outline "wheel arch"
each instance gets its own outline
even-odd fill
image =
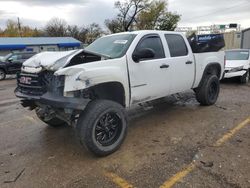
[[[92,92],[91,93],[97,98],[95,99],[104,99],[113,101],[118,103],[124,107],[126,107],[126,98],[125,89],[122,83],[115,81],[111,81],[113,82],[106,82],[95,85],[88,88],[87,90]]]
[[[207,65],[204,70],[201,81],[200,82],[198,86],[199,88],[207,75],[212,74],[216,75],[219,79],[221,78],[221,74],[222,68],[220,64],[221,63],[216,62],[212,62],[208,64]]]

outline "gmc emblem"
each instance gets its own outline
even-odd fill
[[[28,77],[21,76],[23,77],[20,77],[19,81],[21,82],[19,83],[25,84],[29,84],[30,86],[32,78]]]

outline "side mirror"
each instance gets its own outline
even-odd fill
[[[144,48],[136,52],[132,55],[132,59],[137,63],[140,63],[138,62],[142,59],[148,59],[153,58],[155,57],[155,53],[153,49],[149,48]]]

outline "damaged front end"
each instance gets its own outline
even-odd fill
[[[75,96],[74,94],[71,96],[64,96],[65,79],[65,75],[54,75],[55,71],[65,67],[96,61],[100,61],[103,57],[93,54],[87,53],[82,50],[75,52],[61,55],[64,57],[62,57],[57,54],[56,53],[57,59],[53,61],[47,57],[50,56],[54,58],[51,53],[46,53],[29,60],[30,61],[25,62],[22,68],[22,72],[17,75],[17,87],[15,90],[15,95],[21,99],[22,106],[27,107],[31,110],[36,109],[37,113],[40,113],[40,115],[45,117],[50,118],[56,117],[66,122],[70,123],[73,117],[81,111],[85,109],[90,100],[89,98],[85,98],[81,96]],[[45,63],[44,59],[48,59]]]
[[[43,71],[43,72],[36,74],[20,73],[17,80],[18,86],[15,91],[16,96],[23,99],[22,100],[26,107],[29,105],[31,108],[35,106],[34,104],[40,103],[44,105],[50,105],[56,108],[62,108],[80,110],[84,109],[89,100],[79,98],[79,99],[71,97],[63,97],[64,83],[64,76],[55,76],[53,72]]]

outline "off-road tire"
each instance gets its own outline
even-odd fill
[[[243,84],[247,84],[249,81],[249,70],[241,77],[240,78],[240,82]]]
[[[98,156],[106,156],[114,152],[119,149],[125,138],[127,133],[127,116],[124,108],[119,104],[115,102],[107,100],[95,100],[90,102],[86,108],[81,114],[77,122],[76,129],[78,135],[80,139],[81,144],[87,148],[91,152]],[[110,140],[109,142],[105,140],[99,139],[104,137],[105,134],[107,138],[111,137]],[[111,122],[110,117],[114,117]],[[108,131],[113,131],[113,135]],[[116,127],[112,123],[117,124]],[[106,143],[100,143],[106,141]],[[111,138],[114,137],[113,140]]]
[[[47,120],[42,116],[38,113],[37,114],[37,110],[36,108],[36,113],[38,118],[45,123],[50,126],[55,128],[63,126],[67,125],[66,124],[66,122],[64,122],[64,121],[60,119],[55,117],[48,120]]]
[[[6,78],[6,74],[4,70],[2,69],[0,69],[0,80],[4,80]]]
[[[210,74],[209,75],[205,75],[207,76],[203,79],[201,86],[195,89],[196,97],[197,101],[202,105],[207,106],[215,104],[215,103],[217,100],[220,90],[220,86],[219,79],[216,75]]]

